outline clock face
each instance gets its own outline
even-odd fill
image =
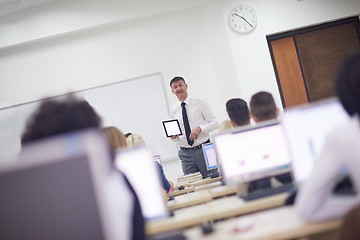
[[[229,24],[235,31],[243,33],[249,32],[255,29],[255,28],[257,24],[257,16],[255,11],[251,6],[247,5],[239,5],[232,9],[230,13],[229,18]]]

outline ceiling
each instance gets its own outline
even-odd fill
[[[122,4],[139,6],[147,8],[155,7],[160,7],[164,9],[168,8],[174,10],[174,6],[179,9],[186,7],[193,6],[209,0],[107,0],[97,0],[103,2],[104,4],[108,4],[112,1],[118,1]],[[56,2],[59,3],[69,1],[84,1],[90,3],[95,0],[0,0],[0,16],[2,16],[22,11],[31,8],[36,8],[48,3],[52,3]]]
[[[58,1],[60,0],[0,0],[0,16],[9,14],[23,10],[28,8],[33,7],[44,4],[49,2]]]

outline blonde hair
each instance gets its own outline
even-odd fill
[[[145,143],[141,136],[140,136],[136,134],[130,133],[132,134],[129,134],[126,138],[127,145],[128,147],[145,146]]]
[[[112,149],[115,152],[121,148],[127,147],[127,143],[125,135],[123,134],[121,130],[116,127],[112,126],[108,126],[110,127],[105,127],[102,129],[105,134]]]

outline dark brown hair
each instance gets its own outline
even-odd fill
[[[30,141],[65,133],[86,128],[95,127],[99,128],[101,124],[101,120],[91,105],[87,101],[75,98],[75,97],[71,95],[62,100],[58,100],[52,99],[44,100],[30,117],[27,122],[26,128],[22,136],[21,142],[25,143]]]
[[[242,99],[238,98],[234,98],[229,100],[228,100],[226,104],[226,110],[230,119],[234,122],[235,122],[237,126],[242,126],[250,123],[250,114],[249,109],[247,103]]]
[[[360,52],[357,52],[347,57],[340,67],[337,77],[336,82],[336,88],[337,94],[341,103],[346,111],[351,116],[355,114],[360,114]]]
[[[264,91],[262,91],[255,94],[251,97],[250,104],[250,108],[251,114],[255,116],[256,117],[258,121],[264,121],[274,119],[277,117],[276,105],[273,97],[271,93]]]

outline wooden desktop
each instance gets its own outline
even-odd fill
[[[229,218],[252,213],[262,210],[282,206],[288,194],[283,193],[268,197],[265,197],[257,200],[249,201],[245,201],[236,196],[215,199],[206,203],[188,207],[177,210],[174,212],[174,216],[169,218],[159,219],[151,221],[146,224],[146,234],[152,235],[167,232],[169,231],[183,229],[201,224],[206,222],[220,219]]]
[[[264,211],[219,222],[213,225],[213,232],[206,235],[204,235],[199,227],[194,227],[184,231],[185,236],[190,240],[194,239],[205,239],[210,240],[225,239],[230,240],[234,239],[251,240],[268,240],[291,239],[301,239],[327,233],[326,240],[337,239],[337,233],[342,223],[341,219],[332,220],[313,223],[306,223],[299,218],[293,206],[286,206],[278,208]]]

